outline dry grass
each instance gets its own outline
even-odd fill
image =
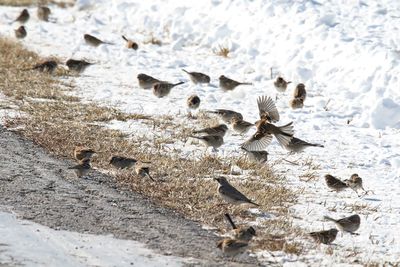
[[[228,58],[230,51],[230,49],[226,47],[219,45],[218,48],[213,51],[215,55],[221,56],[227,58]]]

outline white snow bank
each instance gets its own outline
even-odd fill
[[[372,109],[371,116],[371,123],[375,128],[380,129],[384,129],[387,127],[400,128],[400,105],[396,103],[390,98],[384,98],[377,102],[376,106]]]

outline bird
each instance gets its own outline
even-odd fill
[[[262,164],[267,162],[268,158],[268,152],[266,151],[250,151],[243,147],[241,147],[246,153],[249,160],[257,163],[261,163]]]
[[[188,105],[189,109],[193,109],[194,110],[198,108],[200,104],[200,98],[196,95],[191,95],[187,100],[187,107]]]
[[[158,82],[153,85],[153,94],[159,98],[160,98],[167,96],[170,92],[173,87],[183,84],[185,82],[179,82],[174,84],[166,82]]]
[[[83,147],[79,145],[74,148],[74,158],[79,161],[85,160],[87,159],[91,159],[91,158],[96,152],[92,149]]]
[[[17,21],[21,23],[25,23],[29,20],[30,16],[30,15],[27,9],[23,9],[22,11],[16,19],[15,21]]]
[[[330,244],[335,240],[337,235],[338,231],[336,228],[332,228],[332,229],[323,231],[313,232],[309,233],[309,234],[317,243]]]
[[[103,41],[94,36],[88,34],[84,34],[84,39],[88,45],[90,45],[94,47],[97,47],[102,44],[111,44],[113,43],[105,42]]]
[[[306,94],[305,85],[303,83],[299,83],[296,87],[294,91],[293,96],[294,99],[299,98],[303,100],[303,102],[306,98]]]
[[[152,177],[149,172],[149,167],[147,166],[145,166],[141,163],[137,163],[135,166],[135,170],[136,174],[142,177],[146,177],[146,176],[151,179],[151,180],[155,182],[155,181]]]
[[[127,39],[123,34],[122,37],[126,42],[126,46],[127,48],[137,50],[138,48],[138,44],[135,42],[129,39]]]
[[[261,119],[265,119],[269,122],[273,122],[274,123],[278,122],[280,118],[279,113],[274,102],[272,98],[268,96],[261,96],[257,98],[257,103],[259,111],[259,116]]]
[[[228,238],[224,238],[226,239],[220,240],[217,244],[217,246],[226,256],[233,257],[243,252],[247,249],[248,245],[248,242],[234,239]]]
[[[243,120],[243,118],[242,114],[239,113],[231,110],[223,109],[218,109],[214,111],[208,111],[206,112],[211,113],[219,115],[224,122],[229,123],[230,123],[233,118],[236,117],[242,120]]]
[[[277,91],[280,92],[285,92],[287,88],[287,85],[291,83],[291,81],[286,81],[281,77],[277,77],[276,81],[274,81],[274,85]]]
[[[67,168],[69,169],[73,169],[75,172],[78,178],[85,176],[88,174],[91,168],[90,161],[90,159],[83,159],[80,163],[72,167]]]
[[[305,148],[310,147],[319,147],[323,148],[324,146],[320,144],[318,144],[310,143],[295,137],[293,137],[285,148],[291,152],[300,152],[304,150]]]
[[[360,189],[362,189],[366,194],[367,192],[363,187],[363,182],[361,176],[360,178],[358,174],[352,174],[350,178],[351,179],[345,179],[344,181],[349,188],[350,188],[358,194],[357,190]]]
[[[222,146],[224,141],[222,136],[218,135],[206,135],[204,136],[189,136],[193,138],[198,139],[203,142],[206,146],[207,147],[213,147],[213,150],[218,150],[216,149]]]
[[[331,175],[327,174],[326,176],[325,174],[325,180],[328,187],[333,190],[337,192],[339,192],[347,188],[348,188],[347,184],[342,181],[339,179]]]
[[[222,177],[214,178],[214,180],[215,180],[219,183],[218,192],[223,199],[227,202],[231,204],[237,205],[244,204],[252,204],[256,206],[260,206],[249,199],[229,183],[225,177],[221,176]]]
[[[337,220],[332,218],[328,216],[324,216],[324,219],[327,220],[334,222],[339,230],[343,232],[347,232],[352,234],[356,234],[354,232],[358,230],[360,226],[360,216],[356,214]]]
[[[215,135],[219,136],[224,137],[228,129],[227,125],[223,124],[220,124],[215,126],[193,131],[194,134],[200,134]]]
[[[239,82],[231,79],[223,75],[222,74],[219,78],[219,86],[225,91],[229,91],[235,89],[237,86],[242,85],[252,85],[252,83],[243,82]]]
[[[39,19],[47,22],[50,14],[51,12],[50,8],[49,8],[45,6],[39,6],[37,10],[37,16]]]
[[[304,107],[304,100],[301,98],[294,98],[289,101],[289,106],[293,109],[299,109]]]
[[[159,80],[146,74],[142,73],[141,73],[137,75],[137,78],[139,83],[139,87],[140,87],[144,89],[149,89],[153,88],[153,85],[157,83],[161,82],[161,80]]]
[[[93,64],[93,63],[88,62],[84,60],[67,59],[66,64],[69,70],[78,72],[79,73],[83,72],[87,67]]]
[[[228,213],[225,214],[225,217],[232,227],[233,229],[233,235],[235,239],[245,241],[250,241],[255,235],[256,237],[256,232],[254,228],[252,226],[248,227],[237,227]]]
[[[210,77],[208,75],[198,72],[189,72],[184,69],[181,70],[183,71],[189,75],[190,79],[194,84],[205,83],[210,83]]]
[[[32,68],[26,70],[37,70],[41,72],[45,72],[50,74],[53,73],[56,68],[57,68],[58,64],[56,61],[52,60],[46,60],[42,62],[37,64]]]
[[[27,36],[27,32],[25,27],[21,25],[19,28],[14,30],[16,38],[21,39],[25,38]]]
[[[115,167],[121,169],[130,168],[134,166],[138,161],[135,159],[126,157],[118,156],[112,156],[109,162],[109,164],[110,164]]]
[[[240,134],[246,134],[254,125],[254,123],[251,123],[243,120],[236,117],[234,117],[231,121],[231,125],[234,131],[238,132]]]

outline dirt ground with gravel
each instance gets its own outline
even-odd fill
[[[146,244],[150,248],[161,254],[193,258],[193,266],[258,266],[256,259],[245,254],[235,260],[224,258],[216,247],[216,243],[219,238],[210,231],[204,230],[199,223],[185,219],[179,214],[171,210],[157,206],[139,194],[126,190],[107,175],[93,171],[88,179],[78,179],[68,168],[73,162],[51,156],[41,148],[0,126],[0,211],[13,211],[19,218],[33,221],[54,229],[75,231],[80,233],[101,234],[112,234],[117,238],[135,240]]]

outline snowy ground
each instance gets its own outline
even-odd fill
[[[359,236],[338,235],[332,256],[325,257],[326,247],[322,246],[299,258],[286,255],[276,255],[281,262],[299,261],[328,265],[335,263],[353,263],[353,259],[362,259],[364,263],[392,261],[400,262],[400,137],[400,109],[399,76],[400,42],[399,21],[400,1],[386,0],[379,4],[371,1],[333,1],[329,2],[280,0],[270,3],[260,0],[250,1],[131,1],[81,0],[71,9],[52,8],[52,16],[58,23],[40,23],[34,15],[27,24],[28,36],[22,42],[35,51],[45,56],[84,58],[97,63],[76,80],[78,95],[85,100],[113,106],[127,112],[166,115],[173,115],[178,122],[191,123],[186,116],[186,98],[196,92],[202,100],[200,109],[228,108],[242,112],[247,121],[257,120],[256,98],[261,95],[277,96],[270,75],[270,69],[293,82],[285,93],[278,95],[277,105],[281,115],[280,125],[293,121],[295,126],[295,135],[303,139],[324,144],[324,149],[312,148],[301,154],[289,155],[274,142],[268,148],[273,162],[284,157],[301,165],[282,162],[275,167],[278,172],[285,173],[294,188],[304,190],[298,205],[291,208],[298,225],[308,231],[327,229],[333,225],[322,220],[323,214],[338,218],[359,212],[362,220]],[[337,194],[328,191],[323,178],[326,172],[346,179],[356,172],[363,178],[365,189],[374,191],[361,198],[351,191]],[[186,81],[184,85],[174,88],[168,97],[159,100],[148,90],[138,88],[136,77],[138,73],[145,73],[170,82]],[[1,36],[12,36],[17,25],[10,22],[19,14],[20,8],[1,7],[0,22],[7,25],[0,29]],[[289,108],[288,102],[296,83],[305,83],[308,95],[303,109],[294,111]],[[255,86],[242,86],[227,94],[218,88],[218,77],[223,74],[234,79],[252,82]],[[238,146],[245,138],[229,134],[219,152],[222,157],[240,153]],[[213,78],[209,86],[194,86],[180,68],[207,73]],[[127,131],[135,135],[148,133],[144,126],[130,123],[113,123],[112,127]],[[96,48],[85,45],[82,35],[90,33],[116,45],[102,45]],[[186,155],[197,155],[200,147],[180,140],[173,145]],[[304,162],[309,159],[318,166],[316,173],[319,179],[306,182],[298,179],[310,172]],[[121,34],[133,39],[139,43],[139,51],[125,49]],[[220,45],[230,47],[229,59],[216,56],[212,51]],[[163,46],[144,44],[152,35],[163,41]],[[260,257],[270,257],[269,253],[260,253]],[[35,15],[35,8],[30,8],[31,13]]]

